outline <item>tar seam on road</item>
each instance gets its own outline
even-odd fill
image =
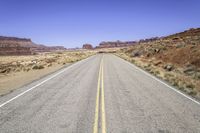
[[[1,104],[0,103],[0,108],[11,102],[16,99],[30,91],[34,89],[48,81],[59,75],[72,67],[74,67],[74,66],[79,64],[85,60],[82,60],[78,62],[74,64],[73,64],[70,66],[66,68],[63,69],[65,70],[60,71],[47,79],[41,82],[36,85],[21,93],[7,101]]]
[[[101,95],[101,116],[102,118],[101,117],[102,122],[101,120],[102,133],[106,133],[106,122],[105,107],[104,92],[104,82],[103,77],[104,79],[103,74],[103,57],[102,57],[100,65],[98,77],[97,92],[96,99],[95,114],[94,124],[93,129],[93,133],[98,133],[99,117],[99,105],[100,93]],[[101,90],[101,94],[100,92]]]
[[[154,76],[150,74],[142,69],[138,67],[133,64],[132,64],[129,62],[124,60],[125,62],[131,66],[132,66],[136,69],[148,76],[161,83],[169,88],[179,94],[190,100],[199,105],[200,105],[200,102],[199,102],[193,98],[176,89],[177,88],[174,88],[161,80]]]

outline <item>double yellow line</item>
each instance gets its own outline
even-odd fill
[[[104,77],[103,64],[103,56],[101,60],[100,67],[98,77],[97,93],[96,98],[95,116],[94,124],[93,129],[93,133],[98,133],[99,117],[99,112],[101,111],[101,128],[102,133],[106,133],[106,123],[105,108],[104,92],[104,79],[103,81]],[[100,99],[101,101],[101,109],[100,111],[99,107],[100,103]],[[101,94],[101,98],[100,96]]]

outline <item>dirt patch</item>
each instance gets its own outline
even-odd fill
[[[187,64],[192,64],[198,67],[200,67],[200,45],[196,46],[190,45],[188,45],[182,48],[172,48],[167,50],[167,51],[156,55],[155,57],[166,62],[173,62],[171,63],[181,66],[179,67],[184,67],[186,63]]]
[[[54,66],[39,70],[32,70],[28,72],[23,71],[10,74],[6,75],[0,75],[0,95],[4,95],[24,85],[29,83],[34,80],[38,79],[46,75],[59,69],[63,67],[63,65],[61,65],[57,64],[59,65],[54,65]]]

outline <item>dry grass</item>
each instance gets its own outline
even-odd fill
[[[118,51],[117,55],[133,63],[147,71],[152,74],[166,81],[170,84],[190,95],[200,100],[200,28],[196,28],[198,29],[193,29],[179,33],[169,36],[157,39],[158,40],[140,42],[130,47],[124,48]]]
[[[187,75],[183,72],[183,68],[182,68],[178,65],[174,65],[174,69],[171,71],[164,69],[165,62],[164,64],[162,60],[158,60],[155,58],[133,57],[130,57],[130,55],[124,52],[120,51],[119,51],[115,54],[118,56],[138,66],[159,78],[164,80],[166,81],[173,86],[182,91],[198,99],[200,99],[200,80],[191,76]]]
[[[14,90],[15,89],[20,87],[32,81],[42,77],[63,67],[66,65],[73,63],[86,58],[96,53],[96,51],[66,51],[62,52],[42,53],[38,55],[24,56],[0,56],[0,95],[4,95]]]

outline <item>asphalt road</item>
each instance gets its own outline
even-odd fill
[[[200,104],[176,92],[168,86],[146,74],[131,64],[113,55],[105,54],[99,54],[76,63],[55,73],[31,83],[7,95],[0,98],[0,133],[86,133],[99,132],[106,133],[171,133],[200,133]]]

